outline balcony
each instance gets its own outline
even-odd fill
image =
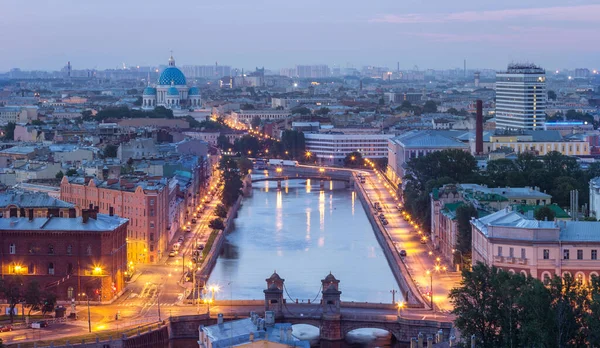
[[[502,263],[504,258],[502,257],[504,256],[494,256],[494,262]]]
[[[512,263],[510,264],[514,263],[515,259],[514,257],[506,257],[505,262],[508,263]]]
[[[526,265],[527,263],[527,259],[525,258],[518,258],[517,261],[518,264],[522,265]]]

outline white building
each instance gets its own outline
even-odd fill
[[[539,130],[544,129],[545,117],[545,109],[547,96],[545,70],[532,64],[510,64],[506,72],[498,72],[496,75],[496,110],[497,128],[506,129],[520,129]]]
[[[285,119],[291,116],[291,114],[289,111],[281,110],[268,109],[266,110],[242,110],[238,112],[231,112],[231,118],[233,121],[246,123],[250,124],[252,120],[256,117],[260,118],[262,122],[263,121],[275,121]]]
[[[344,158],[349,154],[356,151],[361,153],[364,158],[385,158],[388,152],[387,147],[388,140],[395,136],[392,134],[357,134],[357,132],[329,132],[325,133],[304,133],[306,149],[322,163],[330,165],[343,165]]]
[[[142,99],[142,108],[148,110],[153,109],[158,106],[163,106],[170,109],[193,108],[201,106],[201,100],[199,90],[196,86],[189,88],[186,84],[186,78],[180,69],[176,67],[174,58],[171,56],[168,62],[168,67],[163,70],[159,78],[155,87],[148,86],[144,89]]]
[[[600,177],[596,177],[591,179],[589,183],[589,197],[590,211],[590,215],[595,217],[596,219],[600,219]]]

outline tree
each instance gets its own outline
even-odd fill
[[[104,157],[107,158],[113,158],[117,157],[118,146],[112,144],[108,144],[110,145],[105,146],[103,153]]]
[[[31,120],[31,125],[39,126],[46,125],[46,123],[40,120],[35,119],[37,120]]]
[[[43,293],[44,300],[43,298],[42,314],[43,312],[44,316],[46,313],[54,311],[57,301],[57,299],[56,294],[50,291],[47,291]]]
[[[306,151],[304,132],[293,130],[284,130],[281,137],[282,151],[287,152],[290,158],[298,159],[302,159]]]
[[[436,102],[429,100],[431,101],[426,101],[422,109],[422,112],[425,113],[436,113],[437,111],[437,106]]]
[[[14,132],[16,125],[16,123],[12,122],[8,122],[6,126],[4,128],[4,139],[6,140],[13,141],[14,139]]]
[[[241,179],[241,174],[236,160],[230,156],[223,156],[220,162],[219,168],[223,173],[224,186],[222,194],[222,201],[225,206],[229,207],[233,205],[241,194],[241,188],[243,187],[243,183]]]
[[[18,303],[22,302],[23,298],[23,282],[21,276],[15,276],[8,279],[4,279],[0,280],[0,291],[7,302],[9,306],[10,314],[10,320],[12,324],[14,321],[14,316],[15,308]]]
[[[486,170],[489,185],[499,187],[503,187],[507,185],[507,174],[512,172],[516,172],[517,168],[515,164],[512,160],[503,158],[489,161]]]
[[[42,294],[41,290],[40,285],[36,280],[31,280],[27,285],[24,295],[25,304],[30,306],[29,310],[28,315],[29,316],[32,310],[36,307],[40,306],[42,303]]]
[[[138,96],[136,100],[137,101],[134,101],[133,105],[136,106],[141,106],[143,102],[143,98],[140,96]]]
[[[324,115],[322,116],[329,114],[331,110],[330,109],[326,107],[323,107],[316,111],[317,116],[318,115]]]
[[[254,110],[255,108],[256,107],[252,104],[247,103],[243,104],[240,107],[241,110]]]
[[[456,249],[460,251],[464,255],[471,255],[472,237],[472,231],[470,223],[471,218],[478,218],[478,212],[476,208],[471,204],[464,204],[459,206],[456,210],[456,215],[458,235]]]
[[[412,105],[410,101],[403,101],[400,107],[401,110],[404,111],[408,111],[412,110]]]
[[[234,147],[236,151],[243,155],[247,155],[249,156],[258,154],[260,147],[260,143],[258,139],[250,135],[244,135],[244,136],[235,140]]]
[[[226,218],[226,217],[228,213],[228,209],[222,204],[218,204],[215,209],[215,215],[221,218]]]
[[[354,167],[361,166],[365,163],[364,162],[361,152],[355,151],[346,155],[344,159],[344,166],[347,167]]]
[[[259,116],[255,116],[251,121],[251,124],[252,128],[258,128],[261,124],[261,118]]]
[[[209,226],[211,229],[218,230],[224,230],[225,226],[222,218],[215,218],[209,222]]]
[[[554,221],[555,217],[555,214],[553,210],[547,206],[544,206],[537,208],[534,213],[534,216],[536,220],[545,221]]]
[[[62,170],[56,173],[58,174],[55,175],[55,179],[56,178],[60,180],[64,177],[64,172],[63,174]]]
[[[217,147],[224,151],[228,151],[229,149],[233,148],[233,146],[229,141],[227,137],[223,134],[222,134],[218,136],[217,141]]]
[[[557,99],[557,95],[555,91],[551,90],[549,90],[548,93],[548,99],[551,100],[555,100]]]
[[[291,109],[291,113],[294,114],[306,115],[310,115],[311,114],[311,110],[305,107],[295,107]]]
[[[579,185],[578,181],[575,178],[566,176],[554,178],[553,187],[551,191],[552,198],[555,203],[561,207],[565,207],[569,206],[570,202],[570,191],[577,189]]]
[[[245,175],[248,174],[253,167],[253,164],[251,160],[250,160],[246,157],[242,157],[237,160],[237,164],[239,171],[241,175]]]
[[[69,169],[68,169],[65,175],[69,177],[72,176],[76,175],[78,174],[76,169],[72,168],[71,168]]]

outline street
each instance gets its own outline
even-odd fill
[[[448,298],[448,293],[452,288],[457,286],[461,279],[461,274],[457,272],[451,272],[451,267],[437,261],[437,255],[431,249],[430,243],[422,244],[421,237],[411,225],[403,219],[401,214],[397,207],[397,200],[392,196],[393,192],[383,177],[371,173],[364,184],[362,184],[371,201],[380,203],[388,223],[385,228],[395,245],[398,252],[405,250],[404,262],[416,284],[426,299],[430,299],[431,284],[433,287],[433,301],[437,309],[449,312],[452,308]],[[373,214],[373,210],[367,213]]]

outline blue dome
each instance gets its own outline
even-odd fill
[[[149,86],[145,88],[143,92],[143,95],[156,95],[156,93],[157,93],[155,88]]]
[[[195,86],[190,88],[188,94],[191,95],[195,95],[193,96],[200,95],[199,89]]]
[[[174,86],[170,87],[167,91],[167,95],[172,96],[179,96],[179,92],[176,87],[172,87]]]
[[[172,81],[174,85],[186,85],[186,79],[184,75],[181,70],[174,66],[169,66],[163,70],[158,80],[158,85],[172,85]]]

